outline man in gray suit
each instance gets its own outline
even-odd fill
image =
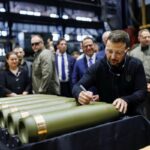
[[[146,76],[147,82],[147,97],[146,101],[144,105],[145,109],[145,114],[150,120],[150,64],[149,66],[150,62],[150,31],[147,29],[143,29],[139,31],[138,37],[139,43],[140,41],[139,45],[132,50],[130,51],[129,55],[137,58],[141,60],[143,64]]]
[[[33,62],[32,67],[32,79],[33,93],[50,94],[60,95],[58,94],[60,93],[59,86],[59,82],[56,70],[54,61],[55,61],[54,53],[49,50],[45,49],[43,38],[39,35],[33,35],[31,38],[31,44],[32,48],[35,53]]]

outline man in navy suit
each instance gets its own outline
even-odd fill
[[[56,60],[56,66],[58,73],[60,84],[60,88],[61,94],[60,94],[61,96],[72,97],[72,92],[71,94],[72,88],[72,78],[71,80],[74,65],[75,61],[75,57],[74,59],[71,55],[67,54],[66,49],[67,51],[67,42],[64,38],[60,38],[57,43]]]
[[[82,48],[84,53],[83,57],[76,61],[73,72],[72,77],[72,82],[74,86],[81,78],[85,73],[90,66],[96,62],[97,58],[95,50],[95,47],[93,38],[89,37],[87,37],[83,39],[82,44]],[[95,91],[97,91],[95,87],[91,87],[93,88],[88,89],[93,92],[95,96],[94,98],[95,100],[99,99],[99,96],[95,93],[98,93]]]

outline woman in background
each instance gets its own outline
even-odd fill
[[[6,54],[5,69],[5,70],[0,73],[0,84],[4,89],[3,95],[1,96],[12,96],[23,95],[27,95],[31,89],[31,85],[28,77],[28,73],[24,69],[19,67],[19,60],[17,56],[14,52],[10,52]]]

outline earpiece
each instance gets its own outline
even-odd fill
[[[119,74],[114,74],[118,77],[121,75]]]
[[[125,59],[123,64],[122,67],[123,68],[124,68],[126,63],[126,59],[127,51],[125,52],[126,54],[125,55]]]

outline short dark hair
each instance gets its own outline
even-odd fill
[[[7,61],[11,55],[16,55],[17,56],[15,52],[11,51],[12,52],[8,52],[6,55],[5,60],[5,69],[8,70],[9,70],[9,66],[7,62]]]
[[[126,47],[130,47],[130,38],[128,33],[122,30],[113,30],[115,31],[111,31],[110,35],[108,36],[108,40],[110,40],[112,42],[116,43],[121,42],[126,44]]]
[[[24,51],[23,47],[22,47],[18,45],[15,47],[14,47],[12,51],[14,52],[15,49],[22,49]]]
[[[88,39],[92,40],[94,44],[95,42],[95,40],[91,37],[88,36],[86,37],[82,40],[82,44],[83,46],[83,41],[87,40]]]
[[[61,41],[66,41],[64,37],[63,37],[59,38],[59,39],[56,44],[57,45],[59,45]]]

